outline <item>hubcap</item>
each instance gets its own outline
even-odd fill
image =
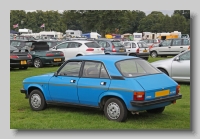
[[[108,116],[112,119],[115,119],[119,118],[120,114],[120,109],[118,105],[116,103],[112,102],[107,106],[107,112]]]
[[[36,67],[40,67],[40,60],[36,59],[38,60],[35,60],[34,65]]]
[[[33,94],[31,97],[31,105],[35,108],[39,108],[41,105],[41,99],[39,95],[37,94]]]
[[[157,56],[155,52],[152,52],[151,56],[154,57],[156,57]]]

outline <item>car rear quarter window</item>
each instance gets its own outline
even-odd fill
[[[125,60],[117,62],[116,65],[117,68],[123,76],[128,77],[143,76],[143,75],[154,74],[161,73],[161,72],[152,66],[147,61],[139,59],[127,59],[129,60]]]
[[[183,40],[179,39],[174,39],[172,43],[172,46],[181,46],[181,41]]]
[[[100,48],[101,47],[98,43],[94,42],[88,42],[84,44],[89,48]]]
[[[189,39],[183,39],[183,40],[182,44],[185,45],[190,45],[190,43]]]
[[[189,51],[187,52],[186,52],[179,56],[180,58],[180,60],[190,60],[190,51]]]

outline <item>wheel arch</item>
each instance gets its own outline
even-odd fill
[[[43,95],[46,101],[46,95],[45,97],[44,90],[43,91],[42,87],[38,86],[30,86],[27,91],[27,93],[28,97],[33,90],[37,90],[41,91],[41,92]]]

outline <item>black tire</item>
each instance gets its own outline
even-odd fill
[[[120,122],[124,122],[127,118],[127,110],[125,104],[120,100],[116,98],[111,98],[107,100],[104,107],[104,113],[107,119],[110,120]]]
[[[151,55],[152,58],[154,58],[158,56],[156,51],[152,51],[150,55]]]
[[[40,58],[35,58],[33,63],[34,67],[38,68],[42,68],[43,66],[43,64]]]
[[[129,54],[129,56],[132,56],[137,57],[137,55],[135,54]]]
[[[169,76],[168,72],[164,69],[160,68],[159,69],[159,70]]]
[[[77,55],[76,56],[76,57],[81,56],[83,55],[79,54]]]
[[[40,111],[45,109],[47,105],[44,97],[41,91],[36,89],[37,90],[34,90],[30,93],[29,98],[29,104],[32,110],[36,111]]]
[[[164,111],[165,107],[162,107],[158,108],[149,110],[145,110],[149,113],[152,113],[157,114],[162,113]]]

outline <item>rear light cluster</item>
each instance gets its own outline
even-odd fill
[[[28,58],[32,59],[32,57],[29,53],[27,56]]]
[[[101,50],[104,51],[105,50],[102,46]]]
[[[86,49],[86,51],[94,51],[94,49],[93,48],[90,48]]]
[[[10,55],[11,60],[12,59],[15,59],[20,58],[16,55]]]
[[[116,52],[115,46],[112,46],[112,52]]]
[[[153,43],[150,47],[149,45],[149,49],[150,51],[152,47],[153,49],[154,45]]]
[[[60,56],[64,56],[64,53],[62,52],[61,51]]]
[[[137,48],[136,53],[139,53],[139,48]]]
[[[176,94],[179,94],[180,90],[180,85],[177,85],[176,90]]]
[[[145,92],[134,92],[133,100],[136,101],[143,101],[145,97]]]
[[[47,57],[54,56],[54,54],[52,53],[47,53],[46,55]]]

